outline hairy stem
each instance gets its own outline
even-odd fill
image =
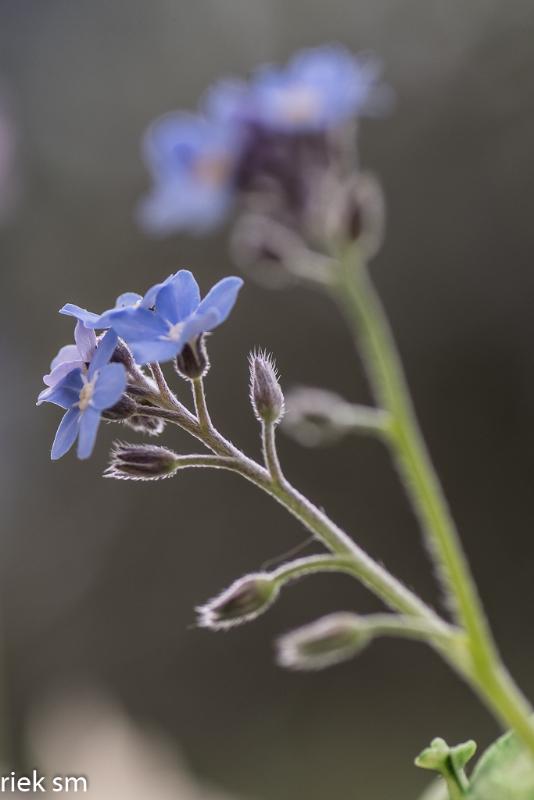
[[[417,422],[400,360],[388,322],[379,299],[370,281],[363,261],[357,249],[353,247],[340,262],[334,292],[345,311],[354,332],[377,402],[390,415],[391,425],[388,439],[393,456],[425,535],[431,553],[452,603],[454,612],[466,633],[472,665],[471,682],[485,702],[505,724],[515,729],[534,753],[534,726],[529,719],[531,707],[504,669],[492,637],[457,531]]]
[[[443,620],[415,594],[372,558],[322,511],[307,499],[284,478],[275,481],[267,470],[246,456],[216,430],[204,431],[197,420],[192,421],[180,411],[152,407],[143,412],[151,416],[158,416],[183,428],[205,444],[216,456],[231,457],[232,462],[218,465],[237,472],[274,498],[306,527],[332,553],[350,561],[352,574],[393,610],[425,619],[445,633],[450,632],[450,626]]]
[[[274,483],[280,485],[284,482],[284,478],[278,455],[276,445],[276,427],[274,423],[270,422],[262,422],[262,445],[264,462]]]

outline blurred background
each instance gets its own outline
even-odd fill
[[[140,136],[151,118],[176,107],[192,107],[205,87],[221,74],[244,74],[260,61],[283,60],[297,48],[334,40],[379,54],[398,101],[391,118],[363,123],[362,162],[380,176],[388,201],[387,239],[372,268],[399,341],[420,416],[504,656],[527,693],[534,698],[533,569],[534,271],[533,267],[534,7],[528,0],[357,0],[198,0],[0,0],[0,279],[2,287],[0,357],[4,387],[0,398],[1,574],[4,772],[40,759],[52,770],[70,749],[51,747],[44,755],[32,736],[36,710],[48,706],[44,738],[85,736],[91,701],[73,722],[69,713],[89,691],[107,699],[142,737],[149,730],[195,775],[231,797],[264,800],[319,800],[325,797],[414,800],[428,777],[412,766],[413,758],[435,734],[456,741],[471,737],[484,747],[498,732],[496,724],[465,687],[422,645],[393,641],[377,642],[357,660],[320,674],[289,674],[273,665],[272,641],[278,633],[334,610],[376,611],[377,601],[346,577],[315,576],[286,591],[270,613],[254,624],[220,636],[195,629],[193,608],[238,577],[306,540],[306,534],[282,509],[231,474],[189,472],[155,485],[102,480],[110,442],[127,430],[105,426],[90,462],[48,461],[59,413],[52,406],[34,409],[43,374],[60,345],[71,341],[71,323],[55,311],[68,300],[99,311],[124,290],[141,291],[183,265],[195,271],[203,290],[234,269],[228,255],[228,231],[203,239],[177,237],[153,241],[136,228],[132,211],[149,184],[139,154]],[[270,293],[249,281],[228,324],[210,342],[212,366],[207,385],[213,417],[223,431],[252,454],[258,454],[258,430],[247,403],[247,352],[257,344],[275,351],[285,384],[321,385],[363,402],[370,396],[344,324],[326,298],[300,288]],[[310,453],[281,436],[280,451],[288,476],[358,538],[359,543],[433,603],[440,603],[416,525],[386,454],[378,443],[362,439]],[[81,749],[64,770],[96,774],[102,761]],[[97,735],[103,759],[113,754],[126,771],[130,762],[109,738]],[[186,453],[192,442],[170,429],[165,442]],[[150,782],[140,796],[168,797]],[[183,784],[168,796],[189,797]]]

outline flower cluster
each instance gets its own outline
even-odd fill
[[[154,185],[140,207],[140,221],[150,232],[162,234],[177,230],[185,230],[202,233],[221,224],[238,200],[247,213],[246,225],[252,224],[248,214],[252,214],[256,240],[266,218],[315,241],[342,235],[347,237],[360,227],[354,135],[355,122],[363,114],[374,114],[384,109],[389,94],[379,82],[379,67],[370,57],[355,56],[340,45],[330,45],[300,52],[284,67],[268,66],[258,69],[248,81],[222,80],[206,92],[197,113],[174,112],[157,120],[148,128],[142,150]]]
[[[57,459],[64,455],[78,438],[78,457],[84,459],[91,455],[102,416],[111,421],[125,421],[135,429],[146,428],[149,433],[160,433],[159,420],[144,422],[143,412],[154,389],[154,382],[140,369],[143,365],[176,360],[183,376],[184,351],[201,351],[203,336],[224,322],[232,310],[242,283],[240,278],[228,277],[218,282],[202,300],[197,282],[189,270],[181,270],[154,286],[143,296],[133,293],[121,294],[113,308],[98,314],[68,303],[59,312],[76,318],[75,344],[63,346],[51,363],[50,372],[43,377],[46,387],[38,396],[38,404],[49,402],[66,409],[52,448],[52,458]],[[97,338],[96,330],[106,331]]]

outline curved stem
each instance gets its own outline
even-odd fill
[[[197,417],[201,429],[207,432],[212,430],[213,426],[208,409],[205,394],[203,379],[202,378],[198,378],[191,381]]]
[[[451,627],[415,594],[372,558],[322,511],[307,499],[284,478],[278,482],[274,481],[268,471],[246,456],[214,429],[204,433],[197,421],[192,422],[180,412],[163,409],[152,408],[147,410],[149,416],[158,416],[180,426],[204,443],[216,455],[233,457],[235,464],[230,467],[274,498],[322,542],[324,546],[334,554],[350,560],[353,574],[389,607],[402,613],[423,618],[445,631]]]
[[[369,279],[358,249],[352,248],[340,262],[334,292],[338,301],[344,309],[357,339],[376,399],[382,408],[390,414],[391,423],[389,443],[394,459],[420,521],[431,553],[453,604],[454,613],[466,631],[472,664],[471,681],[487,705],[493,709],[499,718],[518,732],[534,753],[534,726],[530,721],[531,706],[504,670],[490,631],[457,531],[417,422],[401,363],[388,322],[379,299]]]
[[[273,481],[277,484],[281,484],[284,478],[277,451],[276,444],[276,427],[274,423],[270,422],[262,422],[262,445],[264,462]]]

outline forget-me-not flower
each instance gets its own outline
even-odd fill
[[[143,154],[153,179],[153,189],[141,204],[139,212],[141,223],[153,233],[166,233],[172,230],[188,230],[200,233],[213,229],[223,220],[231,206],[234,193],[234,174],[239,155],[241,134],[238,126],[226,119],[211,120],[206,116],[178,112],[167,115],[154,122],[147,132],[143,144]]]
[[[117,299],[114,307],[100,314],[96,314],[71,303],[67,303],[61,308],[59,313],[74,317],[90,329],[104,329],[112,327],[114,317],[123,310],[129,308],[144,308],[148,309],[153,308],[158,292],[174,276],[170,275],[166,280],[153,286],[146,292],[144,296],[134,292],[127,292],[120,295]]]
[[[58,383],[52,388],[45,400],[66,409],[53,443],[51,454],[53,461],[61,458],[72,446],[78,437],[77,455],[81,459],[89,458],[93,450],[102,413],[116,404],[120,399],[126,387],[126,372],[123,364],[109,363],[117,343],[117,335],[112,331],[108,331],[99,342],[88,367],[73,369]]]
[[[259,69],[251,83],[250,114],[253,120],[265,127],[280,132],[288,133],[321,131],[336,127],[349,119],[372,111],[376,104],[378,70],[376,61],[355,56],[341,45],[328,45],[299,52],[285,68],[270,66]]]
[[[237,277],[227,277],[218,282],[201,302],[199,287],[191,272],[181,269],[158,290],[153,311],[142,307],[123,309],[121,313],[113,316],[113,328],[129,345],[138,364],[168,361],[180,354],[187,343],[195,341],[201,334],[212,330],[225,321],[234,305],[243,281]]]
[[[47,400],[56,385],[70,372],[76,369],[83,369],[91,360],[96,350],[97,340],[94,331],[86,327],[83,322],[78,321],[74,331],[75,344],[67,345],[61,348],[51,363],[49,373],[44,376],[43,380],[47,387],[39,394],[38,404]]]

